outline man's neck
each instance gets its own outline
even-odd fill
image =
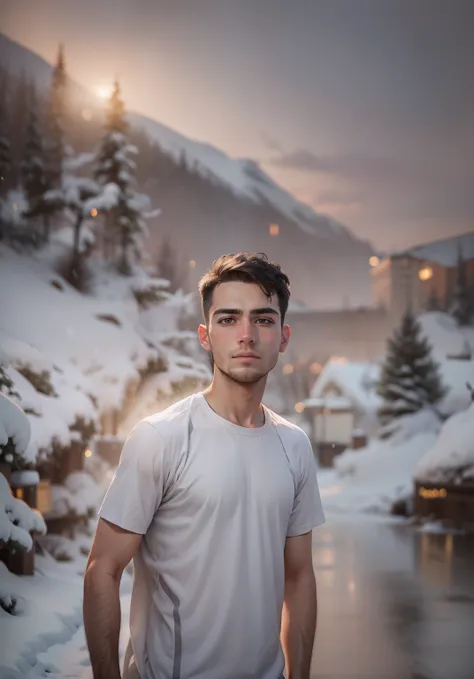
[[[237,425],[250,428],[261,427],[265,422],[265,416],[261,402],[265,388],[266,378],[254,384],[245,385],[231,381],[225,382],[214,376],[213,382],[203,393],[210,407],[220,416]]]

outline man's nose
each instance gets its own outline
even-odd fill
[[[239,327],[240,332],[239,333],[239,341],[243,343],[253,343],[255,340],[255,327],[249,318],[248,320],[243,319]]]

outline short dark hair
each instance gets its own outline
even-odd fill
[[[282,325],[288,308],[290,293],[290,282],[287,276],[281,269],[280,265],[269,261],[267,256],[263,253],[240,252],[236,254],[227,254],[223,255],[213,262],[211,269],[202,277],[199,283],[199,288],[203,317],[208,323],[209,310],[211,306],[214,289],[221,283],[236,281],[257,284],[268,298],[275,294],[277,295]]]

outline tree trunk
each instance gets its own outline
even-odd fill
[[[75,260],[79,256],[80,238],[80,231],[83,219],[82,211],[79,211],[76,217],[76,220],[74,226],[74,235],[73,252]]]
[[[49,215],[45,214],[44,216],[43,214],[43,237],[45,242],[49,242],[50,230],[50,220]]]

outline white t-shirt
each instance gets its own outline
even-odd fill
[[[284,658],[279,641],[284,588],[284,550],[286,537],[303,534],[325,521],[316,476],[316,464],[308,437],[302,430],[264,407],[265,424],[258,428],[241,427],[214,413],[202,393],[195,394],[138,423],[125,443],[118,467],[99,511],[101,517],[125,529],[145,535],[134,561],[134,579],[130,616],[131,637],[124,664],[124,677],[147,679],[280,679],[284,669]]]

